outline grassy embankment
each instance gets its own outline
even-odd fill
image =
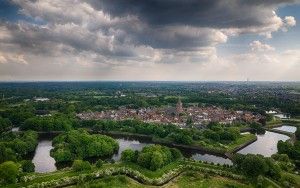
[[[66,169],[50,173],[42,174],[30,173],[23,177],[23,183],[22,181],[16,184],[7,185],[3,187],[39,187],[45,186],[54,187],[58,186],[67,187],[131,187],[135,188],[144,187],[157,187],[158,184],[163,187],[196,187],[242,187],[256,187],[245,176],[237,174],[232,168],[191,161],[179,161],[170,164],[156,171],[151,171],[134,164],[123,163],[105,164],[100,168],[93,166],[91,170],[76,172],[70,169]],[[279,187],[276,182],[267,178],[263,182],[263,187]],[[154,184],[152,184],[147,181],[142,181],[141,176],[149,180]],[[299,180],[300,176],[292,174],[294,176]],[[113,174],[112,169],[117,169]],[[135,172],[134,174],[123,172]],[[24,179],[28,179],[25,183]],[[118,169],[122,169],[122,170],[118,171]]]
[[[88,185],[104,185],[104,187],[110,186],[123,187],[145,187],[145,185],[162,185],[166,186],[171,185],[176,185],[180,186],[185,184],[185,181],[189,181],[190,176],[187,172],[193,172],[191,174],[197,173],[197,182],[193,183],[194,187],[204,186],[210,184],[221,187],[221,186],[227,184],[239,186],[237,187],[245,186],[249,183],[245,177],[241,175],[235,174],[233,169],[226,167],[190,161],[179,161],[170,164],[156,171],[151,171],[134,164],[117,163],[113,164],[106,164],[99,168],[93,166],[92,170],[77,172],[67,169],[50,173],[43,174],[31,173],[22,178],[23,180],[16,184],[7,185],[6,187],[16,187],[39,186],[49,186],[51,187],[64,184],[67,186],[82,185],[86,183]]]
[[[218,176],[207,176],[204,174],[191,171],[188,171],[166,184],[161,187],[170,188],[178,187],[183,188],[220,188],[227,187],[244,188],[253,187],[253,186],[241,183],[237,181],[222,177]],[[142,188],[147,187],[151,188],[157,186],[144,185],[124,175],[119,175],[114,177],[105,177],[105,178],[88,182],[82,185],[71,186],[68,188],[78,188],[83,186],[90,187],[104,187],[127,188]]]
[[[286,119],[281,120],[277,118],[274,118],[274,120],[267,122],[266,128],[273,128],[278,127],[284,125],[296,126],[300,126],[300,119],[296,118]]]
[[[230,142],[227,144],[222,144],[218,142],[206,141],[208,142],[202,141],[198,141],[200,142],[195,141],[190,145],[178,145],[177,146],[181,146],[186,148],[197,149],[209,152],[222,154],[229,153],[233,152],[239,148],[240,148],[249,144],[256,140],[256,136],[253,134],[243,134],[245,135],[241,135],[234,141]],[[162,144],[171,144],[170,140],[158,138],[154,137],[153,140],[154,142]],[[176,146],[177,145],[175,144],[172,145]]]

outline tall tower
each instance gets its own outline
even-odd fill
[[[183,112],[183,109],[181,99],[179,98],[177,103],[176,106],[176,111],[178,115]]]

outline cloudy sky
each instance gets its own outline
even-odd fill
[[[4,81],[29,80],[196,80],[247,80],[300,81],[300,27],[297,23],[300,19],[300,0],[140,0],[0,0],[0,80]]]

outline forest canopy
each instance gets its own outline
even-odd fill
[[[54,148],[51,152],[51,155],[57,162],[72,161],[76,159],[83,159],[91,157],[103,157],[112,155],[118,150],[119,146],[117,141],[110,137],[103,135],[96,134],[94,135],[89,134],[86,130],[74,130],[61,134],[53,139],[53,144]]]

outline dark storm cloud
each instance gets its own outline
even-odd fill
[[[272,14],[272,9],[281,4],[292,3],[296,1],[292,0],[228,0],[230,1],[222,0],[100,0],[87,0],[91,5],[111,15],[119,17],[130,15],[134,15],[143,21],[155,27],[158,27],[168,25],[187,25],[199,27],[225,28],[234,27],[247,27],[264,25],[267,21],[268,15]]]
[[[173,63],[177,56],[184,59],[199,59],[214,58],[217,45],[226,42],[229,37],[247,33],[252,33],[271,37],[272,33],[291,25],[295,25],[292,16],[288,20],[290,24],[285,25],[285,19],[278,17],[275,11],[282,4],[292,3],[295,1],[289,0],[282,1],[274,0],[259,1],[241,0],[150,0],[63,0],[11,0],[19,9],[18,14],[34,21],[25,21],[0,23],[0,51],[21,54],[26,58],[29,54],[53,57],[68,56],[76,56],[80,53],[90,54],[90,59],[105,60],[109,59],[121,62],[127,60],[160,62],[164,59],[173,59],[168,62]],[[12,55],[5,59],[12,59]]]

